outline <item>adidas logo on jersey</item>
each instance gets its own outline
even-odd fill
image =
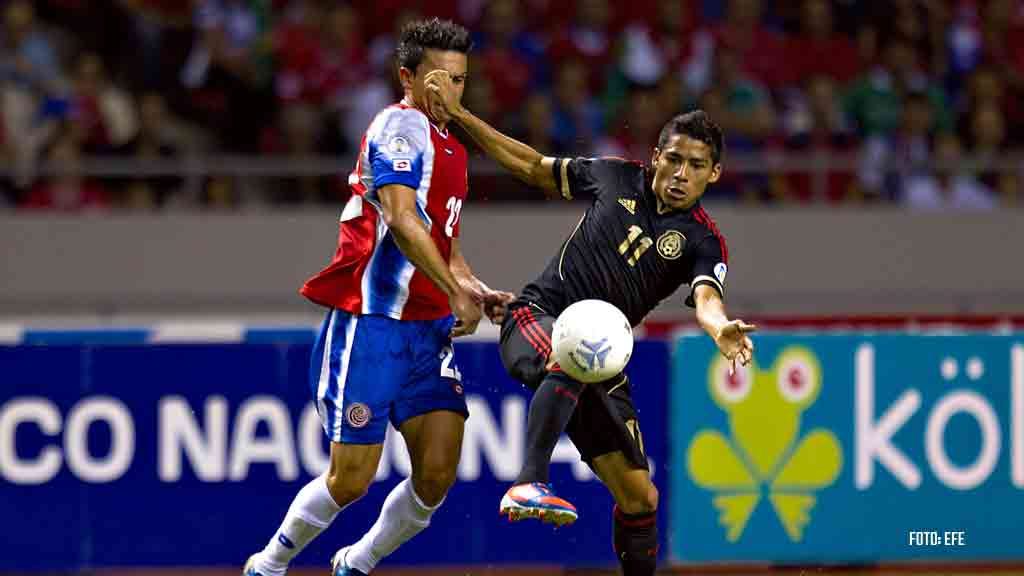
[[[635,215],[636,200],[632,199],[619,198],[618,201],[629,213]]]

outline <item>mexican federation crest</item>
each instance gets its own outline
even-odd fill
[[[662,234],[657,241],[657,249],[659,254],[664,258],[669,260],[673,260],[677,259],[681,256],[686,240],[685,236],[681,233],[675,230],[669,230]]]

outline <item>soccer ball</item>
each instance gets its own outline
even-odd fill
[[[553,326],[552,337],[554,358],[564,372],[575,380],[586,383],[592,383],[611,379],[623,371],[631,356],[633,347],[633,337],[631,327],[625,315],[613,305],[601,300],[592,299],[574,302],[560,314]]]

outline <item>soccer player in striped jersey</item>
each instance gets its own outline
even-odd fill
[[[329,470],[300,490],[280,527],[263,550],[248,559],[243,576],[282,576],[291,560],[348,505],[366,493],[378,467],[389,420],[404,437],[412,462],[412,477],[398,484],[386,499],[377,521],[359,542],[339,550],[331,560],[335,576],[365,576],[386,556],[426,527],[456,477],[467,407],[456,362],[451,338],[473,333],[484,311],[497,324],[514,295],[492,290],[474,276],[459,247],[460,215],[467,193],[467,151],[446,128],[448,116],[428,114],[423,79],[431,70],[445,70],[461,99],[471,41],[468,32],[459,25],[435,19],[410,23],[403,31],[396,53],[404,100],[378,113],[365,134],[355,170],[348,179],[352,195],[341,213],[337,248],[331,264],[304,284],[300,293],[328,310],[313,351],[310,383],[324,430],[331,442]]]
[[[652,576],[656,569],[658,493],[651,479],[629,381],[624,373],[601,383],[584,385],[567,376],[551,358],[551,330],[557,316],[572,303],[587,299],[602,299],[620,308],[634,327],[662,301],[686,283],[691,288],[685,304],[696,309],[697,320],[729,360],[749,363],[754,346],[747,334],[756,328],[740,320],[728,320],[724,307],[728,252],[724,238],[700,202],[707,187],[721,176],[722,133],[702,110],[679,115],[665,124],[653,149],[649,165],[616,158],[548,158],[528,146],[502,134],[466,110],[455,96],[450,74],[435,70],[426,78],[429,105],[452,117],[495,160],[525,182],[566,198],[586,196],[593,202],[539,278],[527,285],[509,308],[501,332],[501,356],[508,373],[534,390],[528,417],[525,462],[518,478],[503,498],[498,509],[511,520],[532,517],[562,525],[577,520],[577,508],[552,492],[547,476],[552,452],[562,431],[566,432],[585,460],[610,491],[616,503],[613,512],[615,553],[626,576]]]

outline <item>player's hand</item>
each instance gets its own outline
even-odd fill
[[[451,337],[456,338],[474,333],[482,317],[481,306],[465,291],[460,289],[449,297],[449,304],[453,314],[456,318],[456,322],[451,331]]]
[[[428,106],[430,114],[439,122],[448,122],[462,107],[456,95],[450,74],[447,70],[438,69],[428,72],[424,79]]]
[[[754,347],[752,340],[746,335],[757,330],[756,325],[748,324],[741,320],[734,320],[722,326],[715,339],[716,344],[725,358],[732,361],[732,368],[735,372],[737,359],[745,367],[752,359]]]
[[[512,293],[503,291],[490,290],[484,294],[483,303],[484,312],[492,324],[498,325],[502,324],[506,314],[508,305],[515,300],[516,295]]]

